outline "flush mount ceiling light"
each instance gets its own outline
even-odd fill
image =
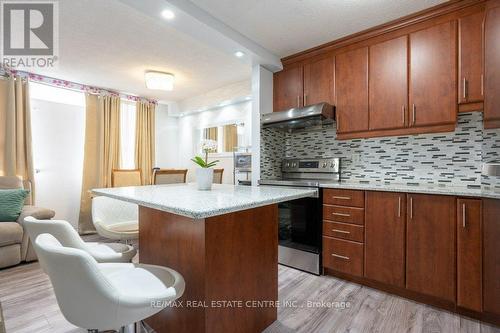
[[[240,58],[244,56],[245,54],[245,53],[241,51],[237,51],[233,54],[237,57]]]
[[[174,18],[175,18],[175,16],[174,12],[168,9],[166,9],[161,12],[162,17],[168,20],[170,20]]]
[[[173,90],[174,80],[175,78],[173,74],[164,72],[152,71],[147,71],[145,74],[145,80],[147,89],[169,91]]]

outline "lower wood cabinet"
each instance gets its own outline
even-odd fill
[[[408,194],[407,230],[406,237],[407,246],[406,259],[406,288],[419,293],[454,302],[455,298],[455,233],[456,199],[452,196],[427,195],[419,194]]]
[[[323,265],[327,268],[329,268],[339,272],[346,273],[355,276],[363,277],[363,244],[356,242],[323,236]]]
[[[401,287],[405,287],[405,235],[406,213],[406,194],[400,193],[378,192],[367,192],[366,197],[366,208],[365,231],[366,235],[365,240],[365,277],[374,280],[387,284]]]
[[[458,199],[457,204],[457,303],[458,306],[476,311],[482,311],[482,246],[481,242],[482,236],[482,204],[481,200]]]
[[[499,324],[500,322],[500,235],[500,200],[490,199],[483,199],[483,303],[483,311],[497,316]]]

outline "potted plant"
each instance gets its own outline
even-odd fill
[[[195,156],[194,158],[190,159],[200,167],[196,169],[196,179],[198,187],[198,190],[211,190],[213,181],[213,171],[212,167],[216,165],[219,160],[216,160],[209,163],[208,160],[208,153],[217,151],[217,142],[213,140],[203,140],[201,144],[201,150],[205,156],[204,160],[201,156]]]

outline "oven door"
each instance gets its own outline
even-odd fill
[[[279,254],[279,263],[293,267],[316,274],[320,273],[321,233],[322,214],[321,207],[321,200],[319,196],[298,199],[278,204],[279,214],[279,228],[278,232]]]

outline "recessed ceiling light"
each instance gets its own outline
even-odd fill
[[[145,74],[145,79],[147,89],[170,91],[174,89],[173,88],[175,78],[173,74],[169,73],[153,71],[147,71]]]
[[[244,56],[245,54],[245,53],[241,51],[237,51],[233,54],[237,57],[240,58]]]
[[[161,11],[161,13],[162,17],[168,20],[170,20],[174,18],[175,16],[174,12],[168,9]]]

